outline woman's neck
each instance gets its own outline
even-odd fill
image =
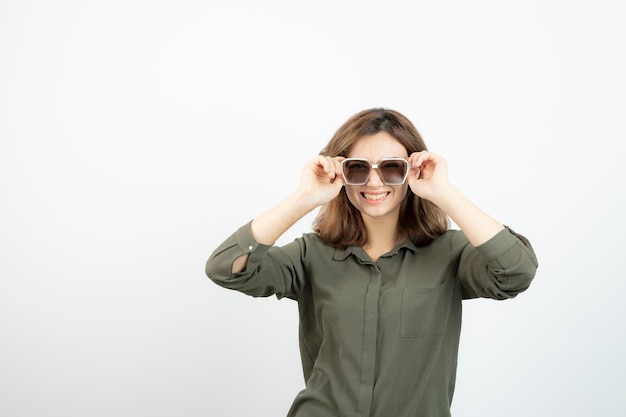
[[[380,221],[373,219],[364,219],[367,232],[367,241],[363,247],[363,248],[374,261],[377,261],[378,257],[392,250],[398,243],[398,230],[397,221],[392,222],[388,221]]]

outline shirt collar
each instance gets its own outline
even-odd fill
[[[341,261],[345,260],[351,255],[353,255],[364,262],[370,259],[366,254],[362,247],[356,246],[350,246],[344,249],[336,248],[333,258],[334,260]],[[414,252],[419,251],[419,248],[409,239],[405,239],[405,241],[400,244],[393,249],[390,253],[393,254],[397,254],[401,249],[405,248]]]

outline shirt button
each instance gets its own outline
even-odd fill
[[[252,251],[253,250],[253,246],[251,244],[248,248],[248,250]]]

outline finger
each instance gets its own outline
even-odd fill
[[[330,165],[326,157],[322,155],[319,155],[313,159],[314,165],[315,163],[316,168],[321,169],[321,172],[317,171],[319,176],[329,176],[330,170]],[[326,174],[328,175],[323,175]]]
[[[423,151],[415,158],[415,167],[425,167],[431,163],[436,165],[443,161],[443,158],[438,155],[428,151]]]
[[[334,179],[336,176],[336,166],[335,161],[331,158],[333,157],[325,156],[324,159],[327,167],[326,172],[327,172],[330,179]]]
[[[336,156],[338,157],[333,157],[332,160],[334,167],[338,177],[342,177],[341,172],[342,174],[342,161],[347,158],[340,156]]]
[[[407,177],[410,182],[419,180],[421,175],[421,171],[420,168],[411,167],[409,170],[408,176]]]
[[[337,173],[334,181],[339,182],[341,186],[345,185],[345,182],[343,174],[343,167],[342,163],[344,159],[346,159],[347,158],[342,156],[338,156],[333,158],[333,160],[335,165],[336,173]]]
[[[427,151],[419,151],[421,152],[416,152],[412,154],[409,158],[409,160],[412,164],[414,168],[419,168],[423,163],[429,156],[429,152]]]

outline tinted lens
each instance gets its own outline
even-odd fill
[[[383,160],[379,165],[379,171],[385,184],[402,184],[405,179],[407,171],[407,165],[406,161],[402,160]]]
[[[364,160],[346,160],[344,164],[343,172],[347,183],[352,184],[365,184],[368,180],[371,167],[370,163]]]

